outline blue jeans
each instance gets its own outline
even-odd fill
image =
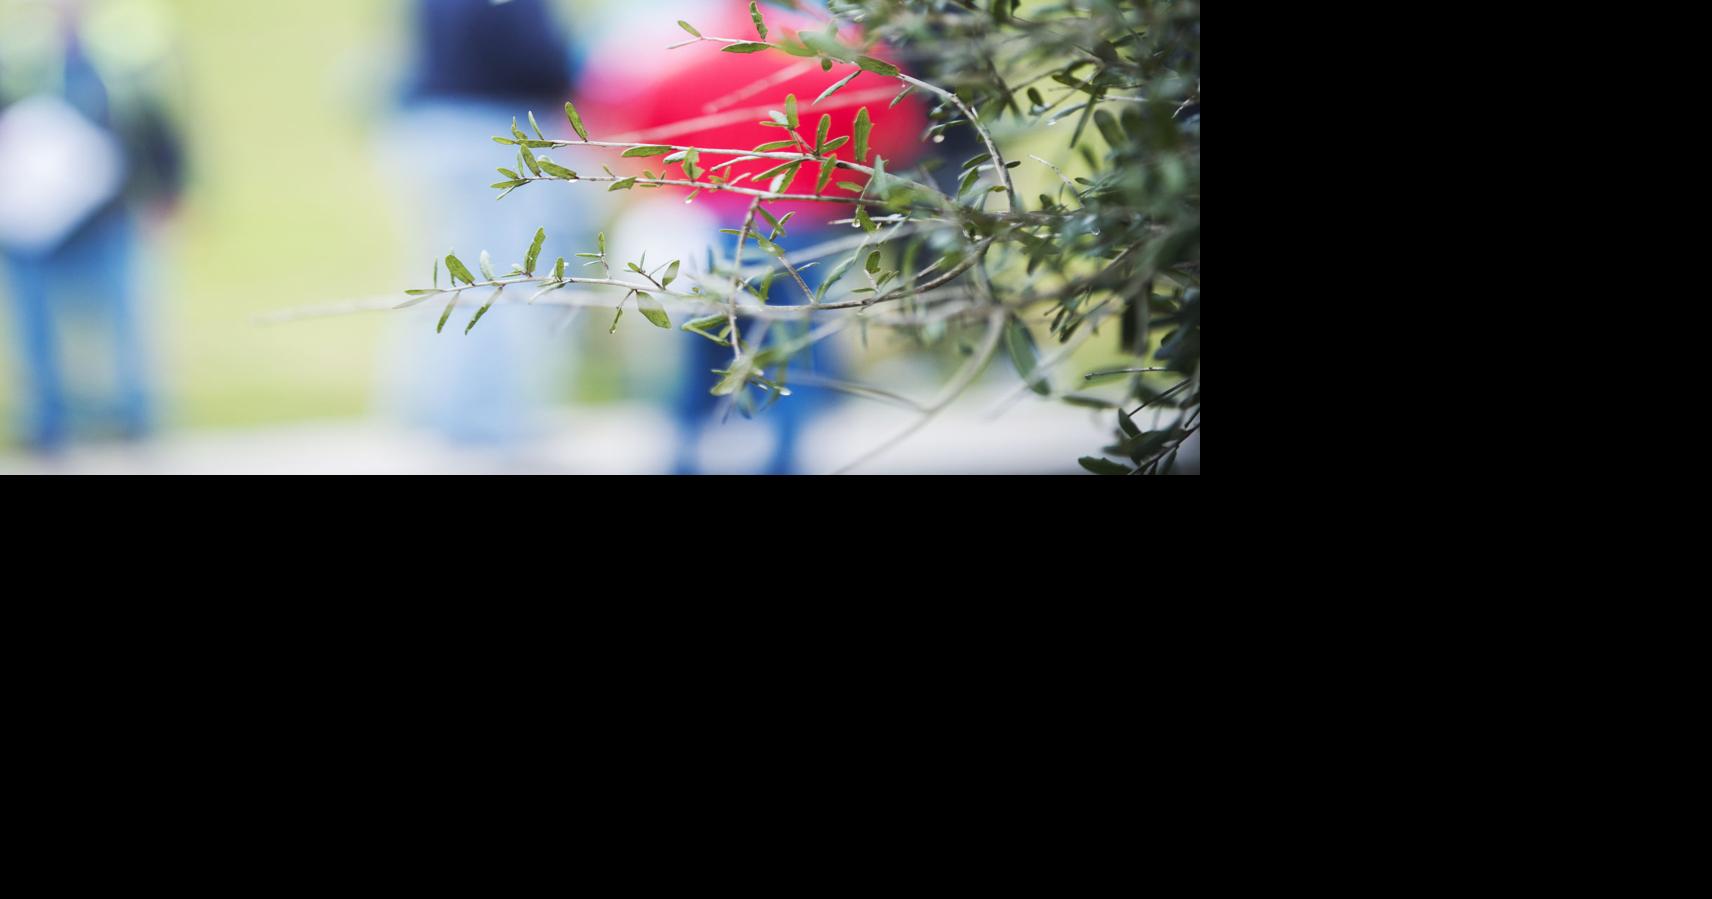
[[[593,247],[597,209],[565,185],[532,184],[496,203],[495,166],[517,164],[486,136],[505,132],[513,117],[525,113],[526,104],[492,100],[440,99],[415,103],[400,111],[385,131],[389,156],[398,147],[408,147],[409,163],[388,165],[407,216],[400,221],[413,252],[408,284],[426,286],[433,262],[453,250],[478,277],[481,250],[489,250],[501,278],[524,256],[538,226],[550,234],[538,266],[548,271],[556,258]],[[454,443],[498,449],[513,447],[545,431],[556,367],[569,345],[554,335],[568,313],[561,307],[501,303],[466,337],[465,329],[478,306],[460,307],[440,334],[434,329],[446,302],[436,299],[397,316],[387,372],[385,403],[407,423],[425,428]],[[535,291],[520,285],[503,299],[522,301]],[[475,304],[488,299],[488,291],[471,291],[466,297]],[[451,286],[442,262],[441,286]]]
[[[5,255],[11,290],[18,314],[17,331],[28,399],[23,439],[32,448],[48,452],[65,447],[73,435],[74,412],[87,406],[104,429],[135,439],[146,435],[154,425],[150,385],[143,341],[139,329],[137,292],[132,273],[136,242],[135,227],[125,210],[115,206],[98,214],[63,245],[44,256]],[[113,362],[112,392],[86,401],[75,395],[63,358],[62,337],[79,319],[100,324]]]
[[[701,473],[694,454],[705,427],[720,423],[732,398],[715,397],[711,393],[719,378],[711,372],[729,368],[733,358],[732,350],[695,335],[684,335],[689,344],[686,372],[672,403],[679,434],[673,473],[686,476]],[[833,354],[812,346],[793,357],[784,380],[792,395],[778,399],[756,414],[756,420],[767,424],[774,435],[773,450],[759,473],[766,475],[798,475],[797,444],[804,426],[836,400],[831,390],[799,385],[793,375],[806,372],[835,378],[837,364]],[[787,252],[845,234],[848,230],[827,228],[794,232],[780,243]],[[802,338],[816,322],[777,322],[768,329],[767,344],[774,345]],[[806,302],[789,276],[781,274],[775,281],[769,298],[780,305]],[[801,274],[811,289],[818,289],[821,274],[839,259],[835,256]],[[777,367],[766,372],[768,378],[779,381]],[[752,386],[744,388],[759,398],[761,392]],[[758,253],[751,247],[748,257],[752,263]]]

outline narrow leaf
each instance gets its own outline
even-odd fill
[[[857,162],[865,164],[869,153],[869,140],[872,128],[871,118],[866,106],[860,109],[855,120],[853,133],[855,141],[854,154]]]
[[[568,119],[573,128],[581,139],[586,143],[589,139],[588,133],[577,111],[572,103],[567,101],[565,105],[565,111]]]
[[[1095,457],[1084,457],[1079,460],[1079,464],[1085,469],[1094,474],[1108,476],[1128,475],[1133,470],[1128,467],[1103,458]]]
[[[537,263],[546,238],[546,231],[542,227],[537,233],[527,253],[524,267],[527,274],[534,276]]]
[[[437,334],[442,333],[453,311],[457,307],[460,298],[459,295],[454,295],[445,308],[438,322],[436,330]]]
[[[539,158],[538,163],[545,174],[564,180],[571,181],[578,180],[579,176],[573,171],[544,158]]]
[[[895,66],[882,60],[866,56],[857,58],[857,64],[864,70],[888,77],[897,77],[901,71]]]
[[[1039,362],[1038,349],[1031,331],[1022,321],[1014,319],[1006,326],[1005,337],[1006,347],[1016,369],[1034,392],[1043,396],[1050,396],[1051,390],[1044,378],[1034,378]]]
[[[812,105],[828,98],[846,86],[859,75],[862,73],[860,69],[846,77],[835,83],[818,96]]]
[[[493,306],[495,302],[502,292],[504,288],[502,287],[497,289],[484,305],[477,311],[468,324],[465,332],[466,336],[472,331],[479,322]]]
[[[638,308],[641,313],[649,322],[662,329],[672,329],[672,323],[662,303],[650,294],[644,293],[637,293]]]
[[[761,39],[764,41],[768,39],[768,29],[755,1],[751,0],[750,5],[750,11],[753,22]]]
[[[447,271],[453,280],[454,286],[460,280],[466,284],[473,285],[477,282],[465,264],[454,255],[450,254],[445,258]]]

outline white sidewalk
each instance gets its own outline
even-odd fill
[[[669,471],[675,437],[670,418],[654,406],[623,404],[569,409],[556,414],[551,434],[511,454],[453,448],[427,435],[373,420],[312,423],[249,430],[178,432],[144,446],[88,446],[50,460],[0,453],[0,474],[660,474]],[[1077,458],[1095,454],[1113,440],[1114,415],[1026,397],[995,419],[991,415],[1004,391],[971,394],[897,447],[855,470],[854,474],[1082,474]],[[919,414],[853,399],[809,426],[799,447],[809,473],[831,473],[856,460],[909,426]],[[733,416],[725,426],[710,428],[702,449],[712,471],[745,472],[743,461],[764,459],[770,439],[762,425]]]

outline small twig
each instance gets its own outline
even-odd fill
[[[852,462],[837,470],[834,474],[846,474],[895,447],[924,428],[957,399],[974,382],[996,354],[1003,332],[1006,314],[1001,311],[989,314],[988,332],[982,347],[959,372],[935,400],[929,404],[921,418],[903,431]]]
[[[1172,370],[1167,368],[1125,368],[1105,371],[1099,371],[1090,373],[1085,376],[1085,380],[1091,380],[1100,377],[1123,374],[1146,373],[1153,373],[1166,372]]]

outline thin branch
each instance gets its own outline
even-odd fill
[[[762,201],[758,198],[752,201],[744,219],[744,223],[737,241],[733,262],[733,287],[730,295],[728,316],[731,329],[731,340],[735,359],[741,360],[743,356],[740,329],[737,316],[737,296],[739,291],[743,289],[744,280],[741,275],[743,256],[753,222]]]
[[[983,346],[965,365],[935,400],[929,404],[921,418],[903,431],[852,462],[837,470],[834,474],[846,474],[892,449],[923,429],[956,400],[979,376],[996,354],[1003,331],[1006,315],[1003,311],[989,314],[988,332]]]
[[[962,112],[981,138],[998,172],[1001,183],[1006,190],[1008,211],[1015,212],[1021,207],[1005,158],[998,148],[989,131],[981,122],[975,112],[955,94],[916,78],[900,73],[898,77],[902,81],[933,93],[951,102]]]

